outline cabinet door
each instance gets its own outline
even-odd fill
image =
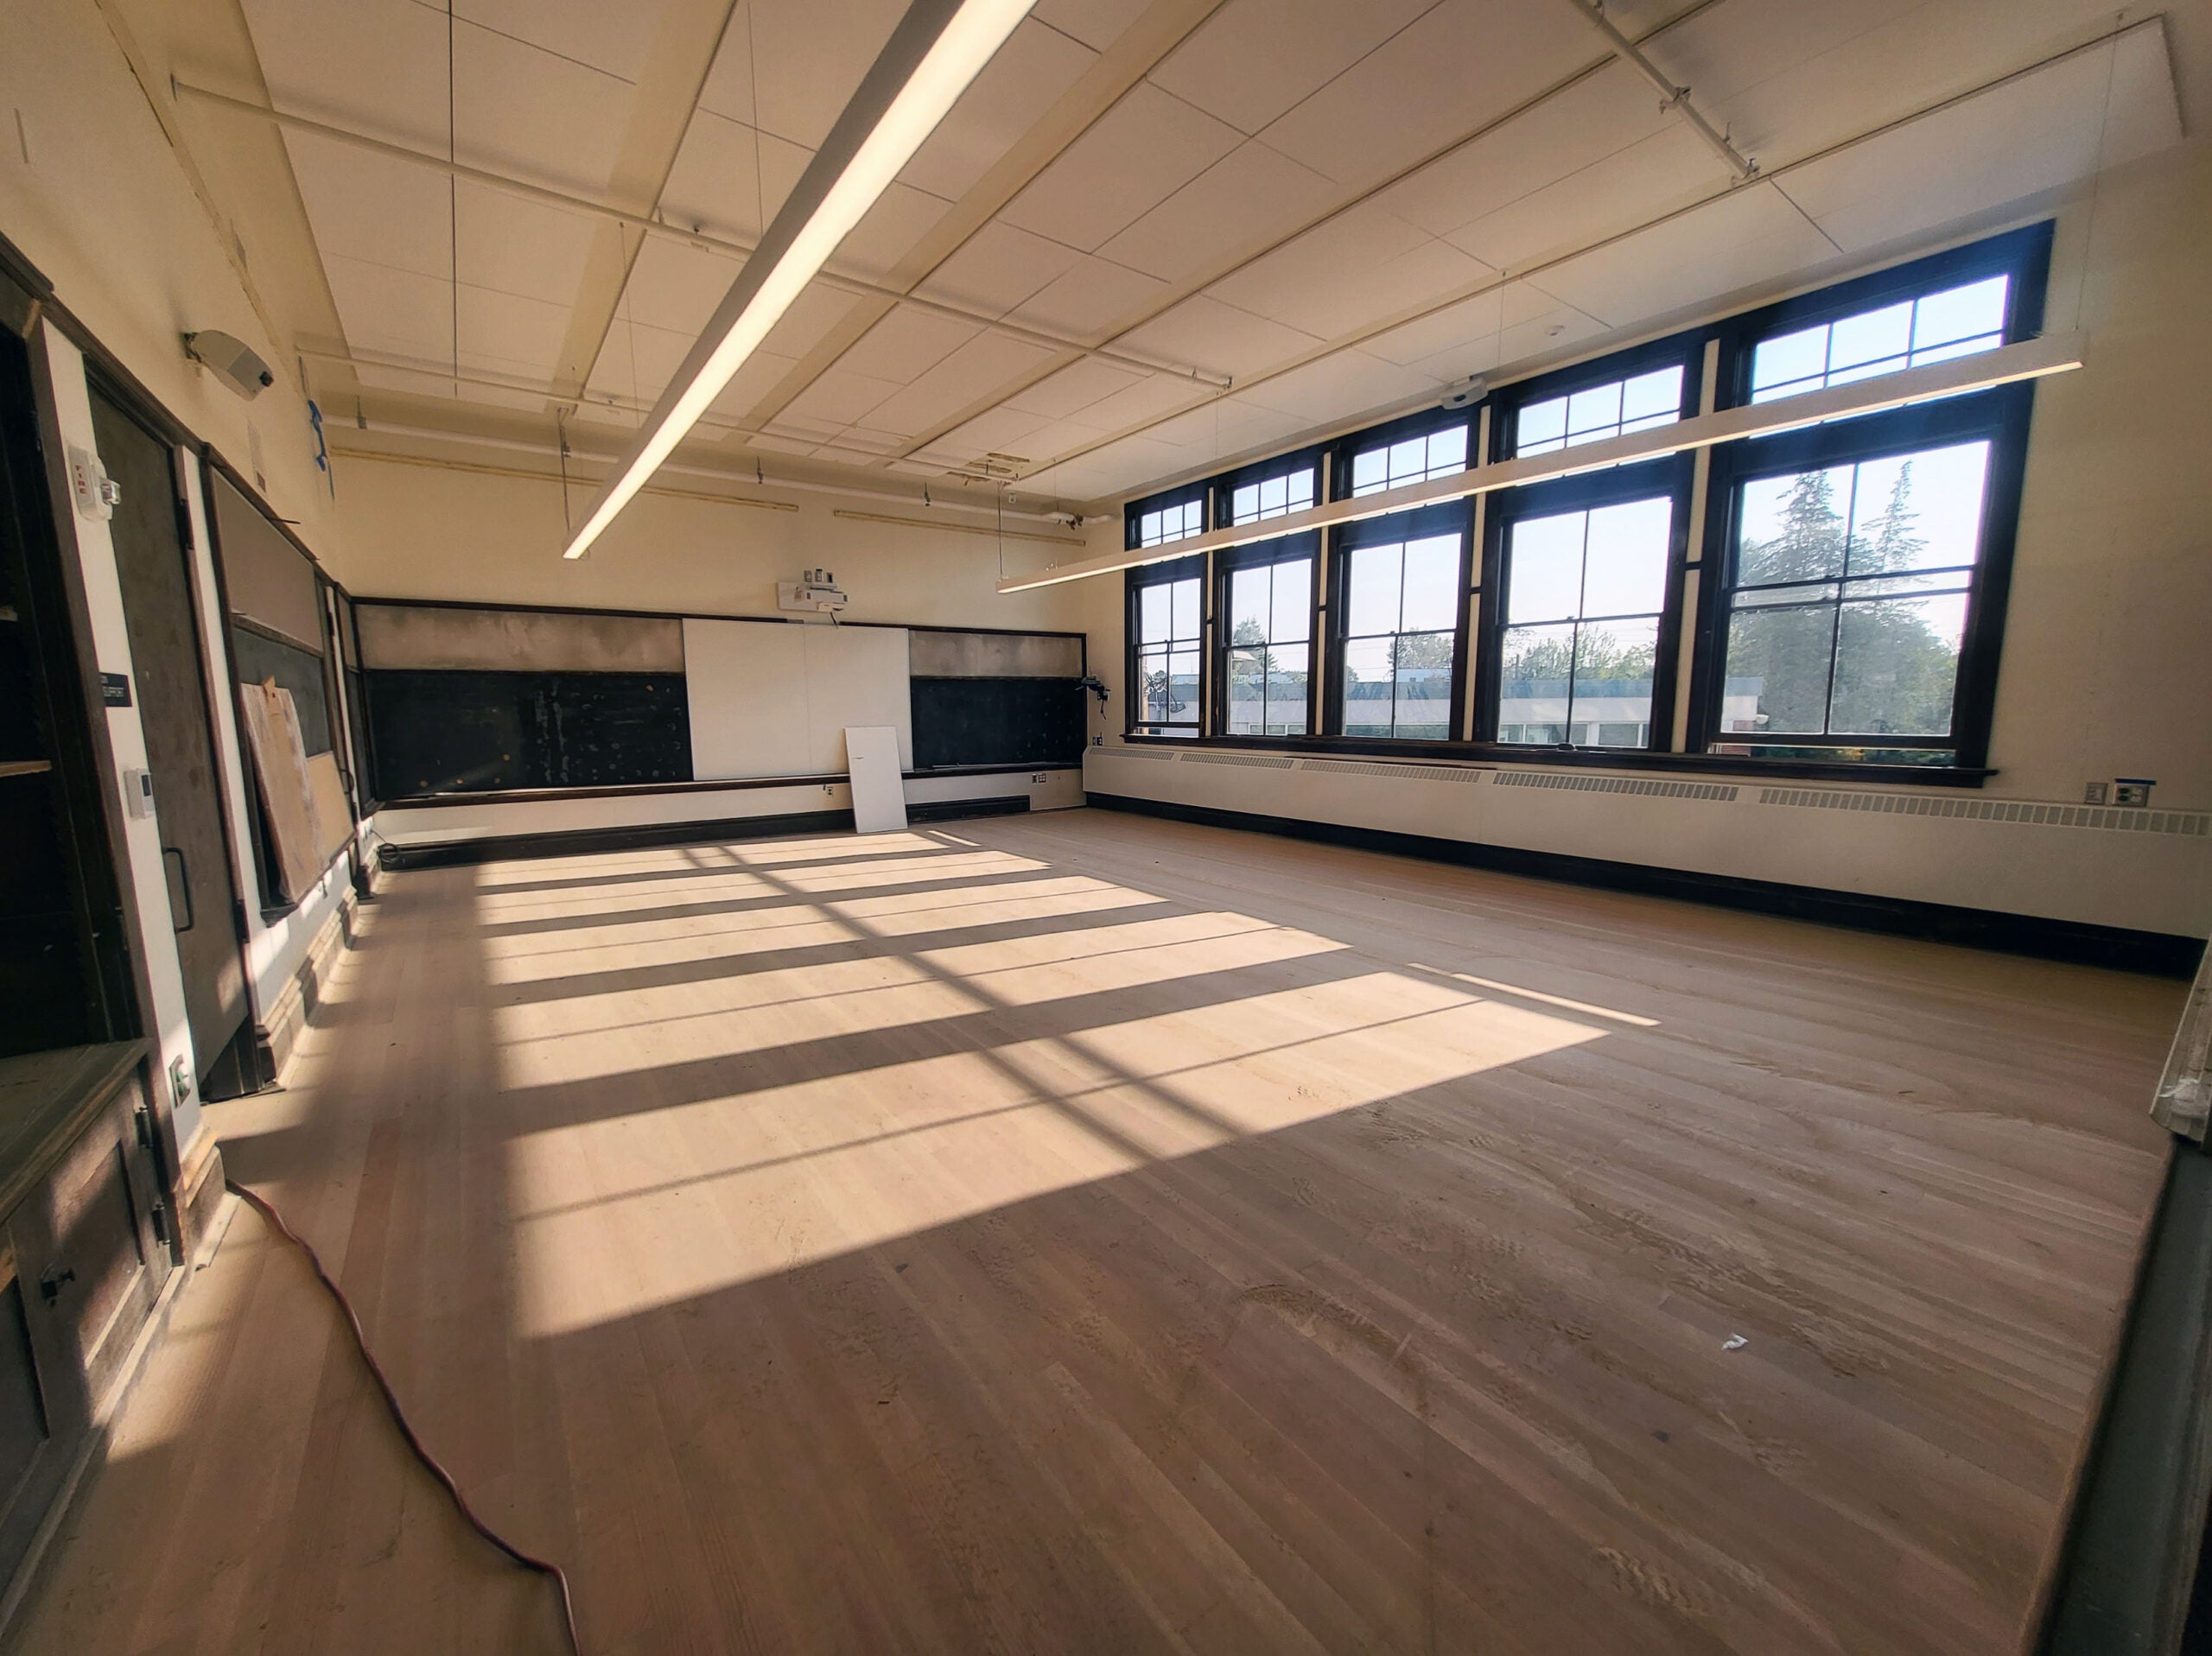
[[[32,1194],[0,1222],[0,1583],[10,1579],[58,1493],[89,1429],[89,1396],[69,1331],[41,1294],[37,1278],[22,1274],[24,1264],[47,1257],[51,1243],[46,1193]]]
[[[39,1273],[38,1290],[66,1324],[91,1396],[97,1400],[117,1374],[166,1277],[169,1258],[153,1234],[151,1172],[137,1115],[143,1100],[135,1073],[62,1159],[46,1185],[53,1254]]]

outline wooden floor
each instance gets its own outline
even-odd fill
[[[395,875],[370,910],[283,1091],[212,1107],[233,1174],[269,1193],[334,1262],[422,1429],[495,1524],[569,1565],[590,1652],[1989,1652],[2021,1646],[2164,1162],[2145,1107],[2179,986],[1098,812],[1074,812],[881,836],[667,849]],[[245,1212],[194,1284],[48,1568],[19,1647],[38,1653],[556,1651],[550,1589],[472,1542],[409,1462],[303,1269]]]

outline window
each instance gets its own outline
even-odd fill
[[[1247,736],[1302,736],[1311,730],[1310,666],[1318,536],[1309,533],[1259,548],[1236,549],[1240,566],[1224,571],[1221,613],[1225,617],[1221,716],[1217,727],[1224,734]]]
[[[1307,510],[1315,505],[1318,466],[1310,462],[1295,468],[1234,485],[1230,491],[1228,522],[1232,524],[1243,524]]]
[[[1954,733],[1960,667],[1989,494],[1993,442],[1986,437],[1747,477],[1735,487],[1722,691],[1718,722],[1721,736],[1891,745],[1948,741]]]
[[[1540,454],[1674,422],[1681,417],[1684,365],[1675,363],[1624,379],[1614,379],[1541,401],[1522,403],[1515,417],[1514,455]]]
[[[1201,498],[1170,506],[1156,506],[1130,517],[1130,546],[1160,546],[1205,532],[1205,499]]]
[[[1679,460],[1556,483],[1502,503],[1494,536],[1498,600],[1494,609],[1495,739],[1517,746],[1644,748],[1673,703],[1665,690],[1673,655],[1670,590],[1689,466]]]
[[[1437,429],[1405,435],[1363,448],[1354,447],[1350,462],[1351,497],[1363,496],[1464,471],[1468,460],[1469,422],[1463,417]]]
[[[1758,403],[1989,350],[2004,343],[2011,277],[1999,275],[1759,340],[1752,351],[1751,401]]]
[[[1130,729],[1184,734],[1197,734],[1200,704],[1201,593],[1204,559],[1193,557],[1130,572],[1128,607]]]
[[[1453,737],[1462,664],[1459,639],[1465,587],[1464,509],[1448,507],[1355,526],[1359,535],[1339,547],[1338,624],[1335,686],[1339,733],[1347,737],[1441,740]]]

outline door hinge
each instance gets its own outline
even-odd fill
[[[155,1147],[155,1129],[151,1108],[142,1104],[133,1112],[137,1142],[143,1148],[150,1151]]]
[[[149,1216],[157,1243],[166,1248],[175,1245],[170,1233],[168,1208],[163,1201],[156,1198],[150,1206]]]
[[[250,941],[250,931],[247,909],[243,898],[233,898],[233,917],[237,941],[242,944]]]

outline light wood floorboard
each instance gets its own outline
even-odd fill
[[[2169,983],[1086,810],[884,835],[672,848],[397,874],[369,908],[281,1091],[210,1107],[231,1171],[274,1198],[339,1271],[421,1429],[493,1523],[570,1567],[591,1652],[1975,1652],[2018,1650],[2033,1616],[2164,1158],[2145,1108],[2182,992]],[[555,1651],[550,1590],[472,1540],[403,1451],[306,1270],[246,1212],[194,1284],[48,1565],[17,1646],[27,1653]]]

